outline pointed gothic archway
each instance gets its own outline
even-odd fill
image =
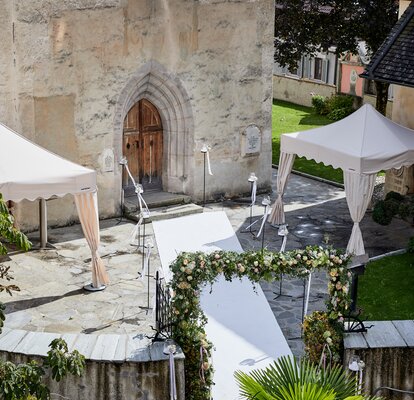
[[[121,159],[123,154],[123,136],[124,120],[128,112],[135,104],[144,99],[151,103],[158,111],[163,130],[162,173],[162,190],[171,192],[192,194],[193,186],[194,154],[194,138],[192,109],[188,95],[177,77],[167,72],[165,68],[155,61],[151,61],[139,69],[128,81],[121,92],[116,105],[114,123],[114,150],[117,161]],[[121,169],[119,169],[119,187],[121,187]]]

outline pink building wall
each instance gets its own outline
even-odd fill
[[[358,76],[364,71],[364,67],[356,65],[341,63],[341,76],[340,89],[341,93],[357,95],[362,97],[363,93],[363,79]]]

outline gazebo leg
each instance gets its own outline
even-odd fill
[[[47,246],[47,239],[48,241],[47,232],[47,209],[46,200],[44,199],[40,199],[39,202],[39,222],[40,244],[40,248],[44,250]]]

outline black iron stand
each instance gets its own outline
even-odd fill
[[[283,274],[280,274],[279,287],[279,293],[275,292],[272,293],[276,295],[274,298],[274,300],[275,300],[282,296],[287,297],[293,297],[291,296],[282,294],[283,280]],[[284,224],[286,229],[282,235],[281,228],[282,224],[278,226],[279,230],[278,235],[282,237],[283,237],[281,251],[283,250],[284,252],[284,241],[287,240],[287,224]]]
[[[252,220],[252,216],[253,202],[251,202],[250,205],[250,209],[249,226],[249,231],[253,236],[254,234],[254,232],[252,230],[252,224],[253,226]],[[254,182],[250,182],[251,188],[250,187],[251,198],[253,194],[253,190]]]
[[[206,201],[206,152],[203,152],[204,161],[203,176],[203,207],[205,207]]]
[[[263,254],[264,247],[265,235],[266,225],[266,221],[264,221],[262,232],[262,235],[261,248]],[[263,218],[266,219],[267,217],[267,213],[268,205],[265,205],[264,209],[264,213]]]
[[[280,274],[279,287],[279,293],[275,292],[272,293],[276,295],[273,299],[274,300],[275,300],[282,296],[285,297],[293,297],[290,295],[282,294],[283,278],[283,274]]]
[[[252,230],[252,226],[256,224],[260,219],[258,219],[255,221],[253,221],[253,216],[252,212],[253,208],[253,202],[251,201],[249,206],[250,210],[249,215],[249,224],[246,228],[246,229],[241,231],[241,233],[249,233],[253,235],[251,236],[255,236],[255,232],[256,231]],[[252,199],[254,182],[250,181],[251,186],[250,190],[251,196]]]
[[[152,309],[150,306],[150,276],[151,278],[150,271],[150,254],[147,261],[148,263],[147,276],[147,303],[146,307],[144,306],[140,306],[141,309],[143,309],[147,310],[147,312]],[[142,249],[143,249],[142,260],[142,270],[144,274],[145,264],[145,259],[146,255],[145,248],[150,247],[152,247],[152,243],[148,242],[147,244],[143,244]],[[144,225],[144,236],[145,234],[145,223]]]
[[[121,215],[119,219],[117,219],[117,224],[115,225],[119,225],[123,220],[123,219],[125,212],[125,192],[123,188],[121,190],[121,206],[120,204],[121,210]],[[123,171],[123,168],[122,169]]]
[[[293,340],[302,339],[303,335],[303,324],[305,315],[304,315],[306,296],[306,278],[304,278],[303,283],[303,296],[295,297],[297,299],[303,298],[302,299],[302,322],[300,336],[298,337],[289,338],[289,340]],[[280,295],[283,296],[290,297],[295,298],[293,297],[295,296]]]
[[[352,278],[350,292],[351,298],[351,302],[350,311],[355,313],[356,309],[358,293],[358,285],[359,275],[363,275],[365,271],[365,264],[359,264],[349,268],[352,273]]]

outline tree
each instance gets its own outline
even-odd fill
[[[394,0],[279,0],[276,5],[275,20],[275,60],[283,67],[287,66],[290,70],[295,70],[303,54],[312,55],[319,50],[326,50],[331,46],[335,46],[338,55],[346,51],[356,52],[358,40],[365,41],[371,55],[377,51],[398,19],[398,1]],[[389,83],[375,81],[377,96],[376,109],[385,115]]]
[[[45,374],[45,368],[51,368],[52,378],[59,381],[69,373],[76,376],[80,376],[83,372],[85,367],[85,357],[75,350],[71,353],[68,352],[68,348],[66,342],[61,339],[56,339],[49,345],[50,349],[46,358],[42,366],[32,360],[26,363],[16,365],[12,362],[0,360],[0,399],[9,400],[46,400],[50,399],[50,391],[43,382],[43,377]],[[8,208],[0,193],[0,257],[8,254],[8,246],[17,246],[18,249],[25,251],[31,249],[31,244],[27,237],[14,226],[14,218],[9,212]],[[11,295],[13,291],[19,291],[18,286],[9,283],[13,278],[8,267],[0,264],[0,278],[8,284],[0,283],[0,292],[5,291]],[[0,334],[1,332],[5,318],[4,311],[4,305],[0,302]]]

